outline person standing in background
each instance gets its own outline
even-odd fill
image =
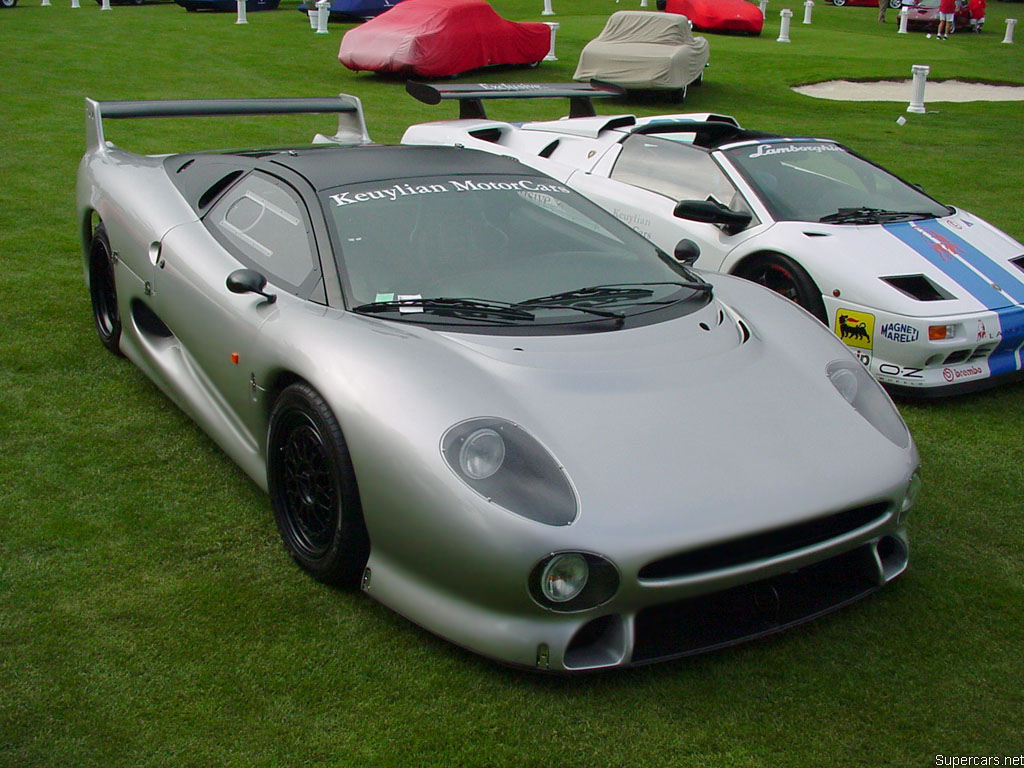
[[[878,5],[879,9],[878,14],[878,23],[886,23],[885,14],[888,7],[888,0],[879,0]]]
[[[936,37],[940,40],[946,40],[952,32],[956,9],[956,0],[940,0],[938,29]]]

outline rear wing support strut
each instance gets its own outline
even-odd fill
[[[433,85],[407,80],[406,89],[409,94],[424,103],[434,105],[444,100],[458,100],[460,108],[459,119],[487,119],[482,100],[497,99],[550,98],[568,98],[570,102],[570,118],[597,116],[592,103],[593,98],[624,96],[624,90],[615,84],[593,80],[588,83],[490,83]]]
[[[354,96],[341,93],[338,97],[314,98],[211,99],[173,100],[101,101],[86,98],[86,143],[89,150],[102,150],[105,146],[103,127],[103,119],[110,119],[290,114],[338,114],[338,133],[329,140],[345,144],[370,144],[360,100]]]

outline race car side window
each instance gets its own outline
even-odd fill
[[[283,182],[255,171],[234,185],[211,209],[204,219],[217,239],[243,263],[265,275],[269,281],[305,298],[316,300],[322,291],[321,271],[311,227],[305,207],[297,193]]]
[[[750,212],[735,188],[707,152],[680,142],[649,135],[636,134],[626,140],[610,175],[613,179],[661,194],[675,201],[690,199],[704,200],[710,197],[734,209]]]

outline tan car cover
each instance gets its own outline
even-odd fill
[[[586,81],[597,79],[633,89],[681,89],[699,78],[709,58],[709,45],[704,37],[694,37],[686,16],[659,12],[633,11],[617,11],[610,16],[601,34],[584,46],[573,79]]]

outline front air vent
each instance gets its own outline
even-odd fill
[[[1011,260],[1013,264],[1023,271],[1024,271],[1024,255]]]
[[[737,325],[740,331],[741,337],[740,343],[743,344],[747,342],[751,337],[751,332],[748,326],[742,321],[737,320]]]
[[[494,127],[490,128],[486,128],[470,131],[469,134],[477,139],[491,143],[500,143],[502,136],[502,130],[499,128]]]
[[[638,575],[641,580],[653,580],[679,578],[768,559],[833,539],[868,525],[880,523],[888,515],[888,502],[879,502],[804,522],[676,554],[648,564],[641,568]]]
[[[882,277],[882,280],[909,297],[919,301],[940,301],[956,298],[937,285],[924,275],[918,274],[916,275],[909,275]]]

